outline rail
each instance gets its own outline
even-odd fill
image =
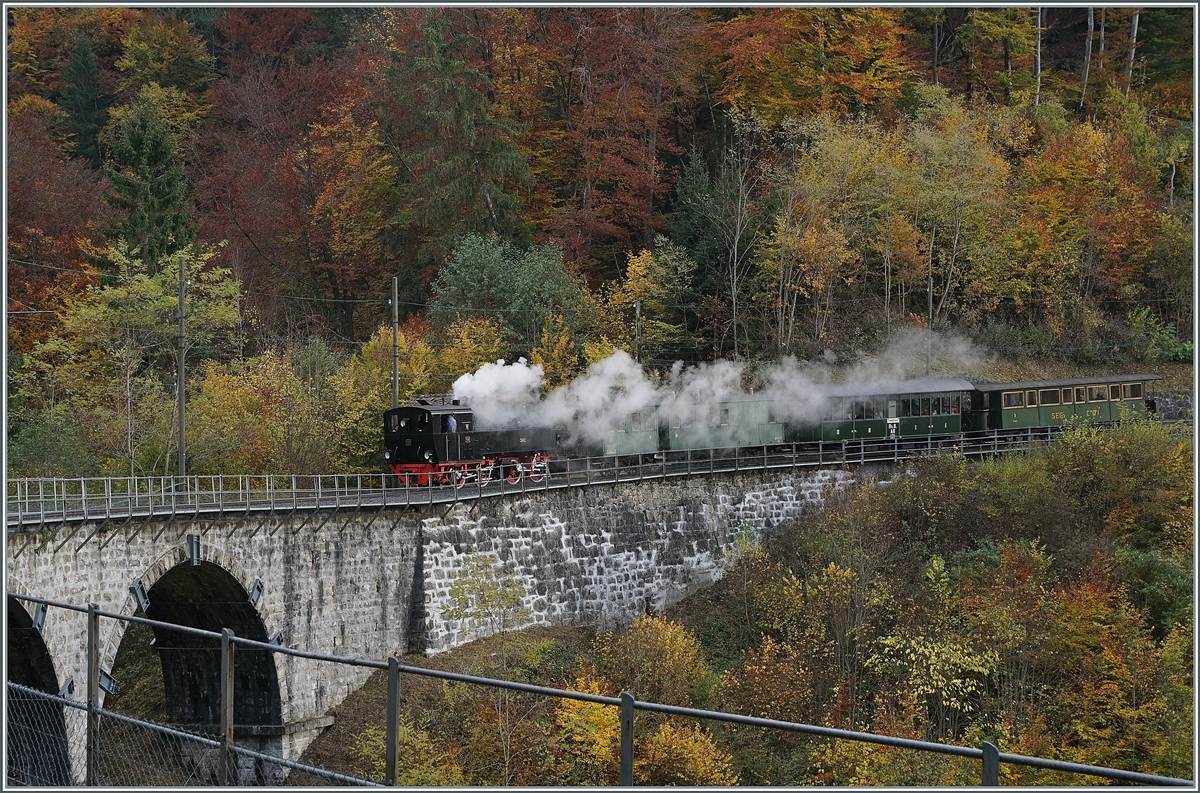
[[[114,521],[267,517],[332,510],[356,510],[438,504],[548,490],[732,472],[897,462],[948,451],[974,457],[1017,451],[1052,441],[1061,428],[1045,427],[1020,430],[996,430],[931,437],[862,439],[669,451],[652,454],[550,459],[549,465],[515,471],[515,476],[497,476],[487,481],[474,477],[440,485],[432,480],[422,486],[387,474],[269,475],[207,475],[180,477],[24,478],[7,481],[6,523],[9,533],[73,525],[76,533],[87,524],[94,524],[89,539]]]
[[[722,722],[961,757],[981,761],[981,781],[984,786],[998,786],[1001,763],[1101,777],[1121,782],[1160,786],[1194,786],[1192,781],[1125,770],[1001,752],[994,742],[986,741],[979,748],[918,740],[641,701],[628,691],[613,697],[405,665],[394,655],[385,661],[327,655],[238,637],[229,629],[218,632],[103,611],[93,604],[84,607],[30,596],[9,595],[20,600],[87,614],[88,655],[87,702],[79,703],[21,687],[24,692],[55,700],[58,704],[87,710],[88,718],[85,780],[97,785],[96,717],[100,715],[113,716],[160,731],[167,730],[218,749],[222,784],[238,784],[234,755],[250,756],[297,770],[315,772],[343,783],[371,783],[277,757],[262,754],[234,744],[234,660],[237,647],[252,648],[268,652],[388,671],[387,730],[385,738],[384,783],[395,786],[398,773],[397,736],[402,675],[409,674],[548,697],[589,702],[618,708],[621,733],[619,779],[621,786],[633,786],[634,752],[633,732],[636,711],[657,712],[673,716]],[[99,698],[99,618],[147,624],[158,630],[178,631],[220,643],[220,724],[216,739],[200,735],[193,736],[162,726],[131,719],[101,709]],[[9,680],[10,691],[16,686]]]

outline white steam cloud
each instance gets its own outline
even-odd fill
[[[710,411],[722,402],[746,399],[773,400],[779,420],[817,420],[826,403],[822,387],[834,381],[833,355],[827,354],[819,362],[800,362],[790,357],[757,372],[752,396],[742,389],[744,364],[723,360],[686,367],[679,361],[660,382],[653,382],[627,353],[619,351],[593,364],[572,382],[541,398],[544,369],[523,359],[509,365],[502,360],[481,366],[476,372],[462,375],[453,385],[454,396],[472,407],[479,429],[506,426],[558,426],[577,439],[600,441],[617,420],[650,406],[658,406],[659,413],[693,418],[700,427]],[[922,331],[899,335],[880,355],[864,356],[840,369],[840,381],[867,391],[915,377],[924,378],[926,362],[926,337]],[[959,376],[981,359],[969,341],[936,334],[932,335],[930,369],[932,378]]]

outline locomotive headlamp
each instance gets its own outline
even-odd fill
[[[391,455],[389,451],[385,451],[384,455],[385,459],[386,460],[390,460]]]

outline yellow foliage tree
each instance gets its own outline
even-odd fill
[[[446,330],[430,386],[432,393],[449,392],[454,381],[464,373],[474,372],[480,366],[504,356],[507,345],[502,328],[496,320],[488,317],[472,317],[455,321]]]
[[[462,772],[446,752],[439,750],[424,730],[416,728],[408,717],[402,715],[397,732],[398,773],[396,783],[401,786],[464,786],[465,782]],[[356,737],[349,749],[350,756],[360,762],[369,764],[369,779],[382,783],[385,777],[386,733],[378,727],[369,727]]]
[[[612,706],[567,699],[562,699],[552,715],[568,762],[565,776],[573,784],[598,785],[612,785],[618,782],[620,733],[619,712]],[[608,693],[590,669],[577,676],[574,691],[599,695]]]
[[[331,463],[327,441],[332,435],[332,428],[323,411],[318,392],[304,383],[298,375],[293,355],[269,352],[232,371],[213,363],[207,367],[197,395],[190,400],[188,408],[188,446],[192,472],[201,473],[324,473],[329,471]]]
[[[693,692],[710,673],[701,655],[699,642],[695,635],[682,625],[656,616],[645,615],[635,620],[628,629],[619,634],[602,636],[597,639],[596,652],[601,662],[601,670],[616,689],[630,690],[638,699],[671,705],[688,706],[693,705]]]
[[[689,725],[678,726],[668,722],[661,725],[648,742],[644,742],[635,753],[635,783],[656,786],[729,786],[738,784],[738,778],[732,767],[732,756],[717,747],[712,738],[699,728]]]
[[[392,329],[385,326],[380,328],[368,342],[330,378],[335,408],[334,430],[337,438],[337,455],[340,469],[348,471],[376,472],[382,467],[382,413],[391,407]],[[414,396],[428,391],[435,366],[435,352],[425,340],[412,334],[401,332],[399,343],[399,400],[401,404]]]
[[[579,355],[569,327],[559,314],[552,312],[548,316],[542,331],[539,345],[531,350],[530,363],[542,365],[547,389],[551,390],[570,382],[578,368]]]

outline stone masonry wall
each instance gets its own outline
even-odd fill
[[[760,539],[785,522],[822,505],[824,487],[843,487],[853,478],[849,472],[834,470],[794,471],[730,474],[703,478],[656,480],[637,484],[553,491],[518,500],[497,500],[459,506],[443,516],[423,520],[424,646],[428,653],[438,653],[477,638],[471,627],[443,616],[450,608],[449,587],[469,554],[491,555],[523,587],[525,608],[531,613],[530,626],[589,622],[604,626],[662,609],[721,577],[741,526],[746,525]]]

